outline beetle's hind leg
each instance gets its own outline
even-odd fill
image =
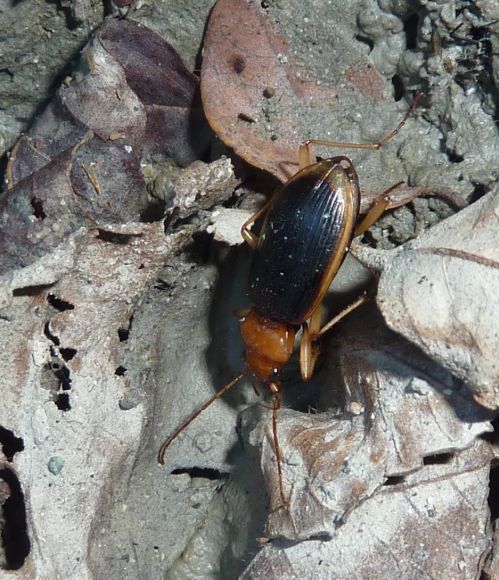
[[[319,338],[345,317],[368,300],[368,294],[364,292],[357,300],[352,303],[321,327],[323,316],[323,307],[321,306],[315,310],[308,322],[304,322],[302,326],[302,334],[300,346],[300,364],[301,374],[304,381],[309,381],[312,377],[316,361],[320,353],[320,348],[318,342]]]

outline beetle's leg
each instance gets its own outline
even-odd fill
[[[243,377],[245,373],[242,373],[228,383],[218,391],[194,413],[162,444],[158,453],[158,460],[160,464],[164,465],[164,458],[166,450],[170,445],[178,436],[185,429],[206,409],[239,381]]]
[[[316,339],[319,335],[323,317],[323,308],[321,306],[315,310],[309,321],[302,324],[302,335],[300,345],[300,368],[303,381],[309,381],[312,377],[315,364],[320,352]]]
[[[337,315],[329,321],[327,322],[313,338],[316,340],[331,329],[337,323],[354,310],[363,304],[368,300],[368,294],[369,293],[365,292],[355,301],[348,306]]]
[[[319,145],[332,148],[370,149],[373,150],[378,150],[392,139],[401,129],[414,109],[417,105],[424,94],[419,92],[414,98],[403,118],[394,129],[377,142],[371,143],[346,143],[327,140],[314,139],[306,140],[300,145],[299,154],[299,169],[302,169],[312,163],[311,145]]]
[[[302,334],[300,346],[300,368],[303,381],[309,381],[312,377],[316,361],[320,353],[318,339],[342,319],[367,301],[368,297],[366,292],[355,301],[330,320],[321,328],[323,316],[323,310],[322,306],[316,309],[308,322],[304,322],[302,326]]]
[[[357,226],[354,233],[354,236],[360,236],[380,218],[388,207],[390,201],[389,194],[390,193],[405,183],[402,181],[395,184],[383,192],[380,197],[375,202],[363,219]]]
[[[242,225],[241,230],[241,234],[243,238],[253,250],[255,249],[258,241],[258,236],[251,232],[250,229],[254,222],[262,215],[266,213],[271,204],[272,198],[259,210],[253,215]]]
[[[312,164],[312,153],[310,145],[316,141],[309,140],[304,142],[300,145],[299,152],[299,170],[301,170],[308,166]]]
[[[384,196],[377,200],[374,204],[369,211],[355,229],[354,236],[359,236],[363,234],[372,225],[378,221],[378,220],[383,214],[388,206],[389,202],[388,197]]]
[[[280,495],[283,506],[287,506],[289,501],[285,499],[284,490],[282,468],[282,459],[277,430],[277,415],[280,408],[281,402],[280,385],[277,383],[270,383],[269,387],[274,396],[274,400],[272,416],[272,424],[274,444],[278,473]]]

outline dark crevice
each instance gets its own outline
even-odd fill
[[[71,408],[69,396],[69,392],[71,389],[72,382],[71,377],[71,373],[69,369],[65,364],[64,360],[57,356],[56,350],[53,348],[51,349],[52,355],[52,359],[50,363],[50,369],[57,380],[58,384],[57,389],[53,396],[54,403],[60,411],[69,411]]]
[[[57,380],[57,387],[52,390],[53,401],[59,410],[64,411],[69,411],[71,407],[69,395],[72,385],[71,373],[70,369],[66,366],[65,361],[72,359],[77,353],[76,349],[70,348],[63,348],[59,349],[55,348],[60,344],[59,338],[51,334],[48,321],[44,329],[45,334],[55,345],[50,347],[51,357],[50,362],[46,365],[46,369],[50,371]]]
[[[54,348],[60,346],[60,339],[51,332],[50,325],[50,321],[47,321],[44,327],[44,334],[53,344],[50,349],[52,357],[46,368],[51,371],[57,381],[57,387],[51,390],[54,403],[58,409],[65,412],[71,409],[69,393],[72,386],[71,372],[65,363],[73,358],[77,353],[76,349],[69,347]],[[52,294],[47,294],[47,301],[52,307],[61,312],[74,309],[74,305]]]
[[[23,566],[31,548],[30,542],[27,530],[26,511],[24,496],[19,480],[12,470],[5,468],[0,471],[0,478],[8,485],[10,493],[8,498],[4,503],[2,508],[4,523],[1,536],[3,549],[5,554],[5,563],[2,567],[6,570],[18,570]]]
[[[108,231],[107,230],[99,229],[98,232],[97,239],[110,243],[121,245],[125,245],[129,243],[133,237],[137,237],[137,234],[126,234]]]
[[[165,202],[161,200],[151,201],[149,205],[141,212],[140,219],[141,222],[150,223],[160,220],[165,217],[165,213],[166,211],[165,206]]]
[[[417,13],[412,13],[404,22],[404,30],[406,37],[406,49],[413,50],[417,48],[417,40],[418,30],[419,18]]]
[[[47,284],[43,285],[36,285],[13,289],[12,295],[17,297],[20,296],[34,296],[38,295],[42,293],[53,286],[53,284]]]
[[[493,431],[482,434],[480,438],[485,440],[492,444],[495,448],[499,443],[499,416],[497,416],[492,419],[491,424],[493,428]],[[499,458],[493,459],[492,464],[494,467],[499,466]]]
[[[127,370],[126,368],[120,365],[115,370],[115,375],[120,376],[124,376]]]
[[[307,541],[314,541],[327,542],[331,540],[332,540],[332,536],[330,533],[326,532],[320,532],[312,535],[307,538]]]
[[[195,263],[203,265],[209,263],[213,258],[213,236],[205,231],[193,233],[192,237],[193,241],[187,248],[189,259]]]
[[[386,479],[384,483],[384,486],[393,486],[398,485],[404,482],[405,480],[404,476],[391,476]]]
[[[14,74],[9,68],[5,67],[0,69],[0,75],[4,75],[8,76],[10,81],[12,82],[14,78]]]
[[[452,461],[454,454],[450,453],[442,453],[438,454],[427,456],[423,458],[423,465],[433,465],[446,464]]]
[[[491,187],[481,183],[480,184],[476,184],[469,200],[469,204],[471,205],[473,203],[477,201],[482,197],[491,191]]]
[[[229,477],[228,473],[222,472],[216,469],[196,467],[190,468],[180,468],[172,471],[172,475],[188,474],[192,478],[202,478],[214,481],[217,481],[222,479],[226,479]]]
[[[77,350],[73,348],[68,347],[66,348],[60,347],[59,352],[62,357],[66,362],[72,360],[77,353]]]
[[[448,153],[447,151],[447,156],[450,162],[455,163],[461,163],[464,159],[464,157],[463,156],[451,151],[449,151]]]
[[[47,321],[44,327],[44,334],[54,345],[58,346],[60,345],[60,341],[58,337],[53,334],[52,333],[50,329],[50,321]]]
[[[365,36],[361,35],[355,35],[355,39],[360,42],[368,46],[369,50],[369,54],[373,49],[374,47],[374,43],[373,40]]]
[[[24,450],[24,443],[22,438],[16,437],[14,433],[0,425],[0,444],[2,445],[2,449],[3,453],[9,462],[12,462],[15,454]]]
[[[392,78],[392,83],[394,90],[394,97],[395,101],[400,101],[404,96],[406,91],[403,83],[401,77],[397,74],[395,74]]]
[[[65,392],[61,392],[63,393],[58,393],[55,398],[54,401],[58,409],[65,412],[71,410],[71,406],[69,398],[69,393]]]
[[[122,342],[126,342],[128,339],[132,328],[133,320],[133,316],[131,316],[128,322],[128,326],[124,327],[118,328],[118,333],[119,341]]]
[[[33,209],[33,214],[35,218],[41,221],[43,221],[47,216],[43,208],[43,204],[41,200],[35,197],[34,197],[32,198],[31,199],[31,205]]]
[[[252,124],[256,122],[256,119],[247,115],[244,113],[239,113],[238,115],[238,119],[245,122],[249,124]]]
[[[118,334],[120,342],[124,342],[128,340],[129,334],[129,329],[121,328],[118,329]]]
[[[54,374],[58,380],[63,391],[67,391],[71,389],[71,383],[72,383],[69,370],[66,366],[56,363],[52,363],[51,367]]]
[[[490,470],[489,479],[489,490],[488,501],[489,507],[491,514],[491,520],[494,521],[499,517],[499,468],[495,467]]]
[[[47,294],[47,301],[52,307],[61,312],[68,310],[72,310],[75,308],[73,304],[58,297],[51,293]]]
[[[44,366],[44,370],[50,373],[54,379],[52,379],[49,388],[52,400],[59,410],[66,411],[71,409],[69,394],[72,382],[70,371],[65,365],[64,361],[56,355],[54,353],[56,349],[51,349],[52,353],[52,359]]]

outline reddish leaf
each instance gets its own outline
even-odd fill
[[[211,126],[224,142],[249,163],[266,170],[283,180],[296,171],[299,145],[307,136],[305,129],[309,124],[307,118],[309,112],[331,119],[331,109],[342,111],[352,106],[351,95],[360,93],[372,101],[381,101],[388,92],[386,82],[368,61],[361,67],[345,66],[344,71],[339,64],[335,77],[342,85],[323,88],[314,82],[305,82],[299,77],[288,53],[286,42],[275,31],[256,3],[245,0],[219,0],[213,9],[206,35],[201,82],[201,91],[204,109]]]

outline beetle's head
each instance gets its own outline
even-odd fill
[[[246,345],[246,369],[258,379],[264,383],[275,382],[283,365],[288,361],[292,353],[296,331],[295,327],[284,323],[273,321],[257,313],[255,309],[251,309],[240,321],[242,337]]]

